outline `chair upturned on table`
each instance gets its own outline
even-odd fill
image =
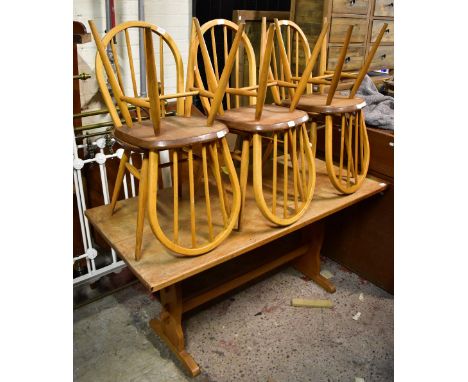
[[[282,52],[281,61],[286,81],[295,85],[295,94],[281,100],[282,105],[306,111],[310,117],[311,127],[310,135],[315,148],[318,122],[325,121],[325,157],[330,180],[336,189],[345,194],[353,193],[360,187],[367,174],[370,157],[370,149],[363,109],[366,104],[364,100],[354,96],[355,95],[371,63],[385,31],[387,24],[383,25],[375,42],[358,74],[354,75],[342,72],[353,29],[353,25],[349,25],[335,70],[336,71],[313,78],[312,74],[317,56],[322,49],[321,65],[323,61],[324,52],[323,45],[325,41],[324,36],[328,29],[328,23],[325,22],[318,40],[300,78],[297,75],[298,62],[298,41],[295,45],[296,53],[296,76],[291,75],[291,37],[290,28],[294,29],[292,35],[305,37],[296,24],[284,20],[280,22],[275,20],[276,30],[278,35],[277,42]],[[333,119],[339,119],[341,123],[341,141],[339,157],[339,168],[337,174],[334,167],[332,141],[333,143]],[[337,89],[342,76],[355,79],[353,86],[348,97],[334,95]],[[325,85],[329,87],[327,94],[318,93],[303,94],[309,84],[319,84],[322,93]],[[284,38],[281,32],[281,26],[288,27],[286,38],[288,50],[288,54],[285,53]],[[302,43],[307,58],[307,45],[305,39]]]
[[[145,250],[143,243],[145,214],[148,214],[151,230],[163,245],[178,255],[187,256],[196,256],[210,251],[227,238],[237,221],[240,205],[240,190],[237,176],[225,136],[228,132],[226,125],[214,119],[220,107],[234,61],[236,51],[244,25],[239,26],[239,33],[233,40],[233,50],[227,57],[226,65],[219,81],[213,91],[213,97],[206,101],[211,108],[207,118],[184,114],[184,99],[199,92],[185,92],[185,86],[182,59],[174,40],[163,28],[141,21],[129,21],[114,27],[101,40],[95,24],[89,21],[98,51],[96,58],[96,75],[102,94],[115,126],[114,137],[126,149],[121,159],[111,202],[110,216],[118,209],[117,199],[126,169],[139,180],[139,186],[136,222],[135,259],[139,260]],[[141,97],[137,91],[135,65],[133,59],[131,39],[137,37],[140,30],[143,34],[145,54],[148,97]],[[169,203],[159,204],[158,171],[162,165],[159,153],[164,150],[170,150],[172,161],[168,164],[172,167],[173,197]],[[196,198],[194,177],[194,155],[201,157],[204,180],[205,198]],[[164,94],[165,73],[164,67],[171,58],[176,68],[176,94]],[[222,153],[225,168],[229,176],[232,202],[229,207],[221,172],[218,146]],[[182,198],[180,187],[182,173],[179,168],[182,162],[187,163],[189,198]],[[165,116],[165,103],[166,99],[177,99],[177,116]],[[130,151],[142,153],[142,169],[135,168],[129,161]],[[181,212],[189,214],[190,232],[180,231]],[[210,193],[208,167],[212,170],[218,192]],[[104,69],[118,108],[114,103],[108,89],[103,70]],[[155,46],[159,47],[159,90]],[[131,85],[124,82],[124,73],[130,73]],[[128,104],[136,106],[136,113],[130,114]],[[215,220],[214,214],[222,214],[222,221]],[[204,201],[203,214],[197,213]],[[126,88],[130,88],[131,97],[125,94]],[[113,63],[109,58],[108,51],[112,52]],[[135,227],[124,227],[134,233]],[[188,202],[189,209],[181,209]],[[168,50],[172,53],[168,55],[163,54]],[[124,117],[122,122],[118,112]],[[155,44],[153,36],[159,41]]]
[[[242,199],[238,227],[240,231],[245,209],[246,187],[249,175],[250,145],[253,146],[252,168],[255,200],[263,216],[277,226],[284,226],[294,223],[305,213],[312,200],[315,184],[315,164],[304,123],[308,120],[307,113],[275,105],[264,105],[268,87],[274,90],[277,83],[268,81],[268,74],[274,29],[271,24],[265,41],[265,52],[260,61],[260,69],[257,83],[256,62],[253,48],[246,34],[243,34],[241,43],[248,63],[248,80],[243,84],[239,83],[238,57],[236,57],[236,69],[230,86],[226,89],[225,110],[217,115],[216,119],[226,124],[230,132],[237,135],[241,146],[240,156],[237,152],[233,159],[240,161],[240,183]],[[194,68],[193,72],[188,74],[187,91],[196,90],[202,94],[211,94],[218,80],[218,67],[222,66],[218,61],[216,35],[223,37],[224,53],[229,49],[228,33],[235,33],[238,29],[238,25],[229,20],[217,19],[208,22],[201,26],[200,34],[211,36],[212,56],[203,42],[193,41],[189,59],[189,68]],[[262,170],[271,154],[273,164],[271,190],[266,190],[265,175]],[[262,154],[262,143],[266,140],[272,142],[273,150]],[[278,164],[282,164],[284,177],[282,188],[278,180]],[[289,188],[288,172],[290,165],[293,179],[292,188]],[[240,97],[247,97],[249,105],[241,106]],[[203,68],[206,76],[206,86],[202,79],[200,68]],[[204,62],[199,63],[197,57],[199,47]],[[202,102],[205,111],[209,112],[209,104]],[[185,107],[191,107],[188,102]]]

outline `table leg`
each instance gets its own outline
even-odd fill
[[[320,252],[324,238],[324,222],[316,222],[302,229],[303,242],[309,244],[309,250],[302,256],[297,258],[294,262],[295,268],[305,275],[311,278],[316,283],[328,292],[333,294],[336,290],[336,288],[332,282],[324,277],[320,273]]]
[[[160,298],[163,309],[160,315],[159,319],[156,318],[149,321],[151,327],[167,345],[187,369],[191,376],[195,376],[201,373],[199,367],[192,357],[185,349],[185,342],[181,324],[182,312],[182,296],[180,284],[175,284],[160,290]]]

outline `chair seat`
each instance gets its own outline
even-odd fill
[[[264,106],[260,121],[255,121],[255,106],[249,106],[226,110],[223,115],[218,115],[216,119],[226,124],[230,130],[252,133],[259,132],[266,132],[278,130],[283,130],[303,123],[308,120],[308,116],[306,112],[298,110],[290,112],[287,108],[275,105],[264,105]]]
[[[125,125],[114,129],[114,135],[116,139],[124,144],[150,150],[160,150],[178,148],[199,143],[204,143],[216,140],[223,137],[228,133],[228,129],[223,123],[215,121],[211,127],[206,126],[206,117],[186,117],[172,116],[161,119],[160,130],[159,135],[155,136],[152,122],[148,120],[140,122],[135,122],[131,128]]]
[[[353,112],[363,108],[366,104],[364,100],[360,98],[348,98],[341,96],[334,96],[331,104],[326,106],[327,95],[313,94],[308,95],[303,95],[300,99],[296,107],[298,109],[313,113],[331,114],[346,113]],[[287,99],[282,102],[282,105],[288,107],[291,103],[291,99]]]

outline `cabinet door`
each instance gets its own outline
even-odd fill
[[[333,0],[332,13],[353,14],[367,14],[369,5],[369,0]]]
[[[386,16],[393,17],[394,15],[394,0],[375,0],[374,16]]]
[[[367,33],[368,23],[367,19],[361,18],[341,18],[334,17],[332,20],[330,32],[330,36],[329,43],[343,43],[345,39],[346,33],[349,25],[354,25],[353,31],[351,37],[351,43],[364,43],[366,39]]]

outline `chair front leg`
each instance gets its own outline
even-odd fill
[[[124,150],[122,157],[120,160],[118,171],[114,186],[111,202],[110,206],[111,210],[111,216],[114,212],[116,204],[121,188],[124,176],[125,175],[126,165],[128,162],[130,155],[130,150]]]

